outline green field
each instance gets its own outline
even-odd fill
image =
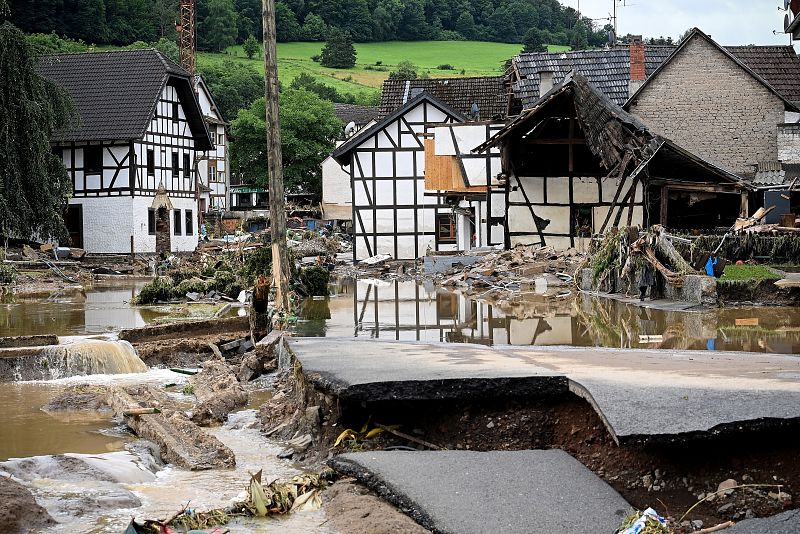
[[[398,63],[407,60],[417,66],[420,74],[426,73],[432,77],[443,77],[501,75],[503,63],[521,51],[521,45],[489,42],[463,41],[443,41],[356,43],[357,65],[351,69],[336,69],[326,68],[311,60],[311,56],[319,54],[324,44],[320,42],[295,42],[278,44],[279,77],[282,84],[287,85],[300,73],[305,72],[345,93],[360,94],[365,98],[376,97],[383,82]],[[227,48],[226,53],[198,53],[198,66],[229,61],[236,61],[251,65],[263,72],[262,59],[257,57],[249,61],[240,46]],[[437,65],[450,64],[454,70],[438,70]],[[550,51],[565,51],[569,47],[549,46]]]

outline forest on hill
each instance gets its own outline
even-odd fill
[[[324,41],[330,29],[335,27],[347,31],[355,42],[385,41],[470,40],[519,43],[532,41],[556,45],[567,45],[575,49],[604,45],[607,39],[607,28],[598,28],[593,21],[579,16],[577,11],[554,0],[276,0],[277,33],[279,41]],[[173,39],[179,0],[11,0],[12,22],[27,33],[52,33],[94,44],[126,45],[137,41],[152,42],[162,38]],[[197,42],[199,50],[221,51],[232,45],[244,42],[248,36],[261,37],[261,0],[196,0]]]

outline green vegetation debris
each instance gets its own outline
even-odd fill
[[[782,277],[769,267],[758,265],[734,265],[726,265],[723,275],[719,281],[745,281],[754,280],[758,281],[763,280],[777,280]]]

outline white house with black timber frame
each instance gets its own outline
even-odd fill
[[[432,141],[436,127],[464,122],[466,118],[426,92],[422,92],[393,113],[387,116],[371,127],[362,131],[337,148],[332,155],[335,160],[350,170],[355,245],[354,260],[359,261],[377,254],[389,253],[395,259],[415,259],[424,255],[429,251],[459,251],[458,234],[454,216],[460,203],[449,196],[446,190],[429,189],[426,185],[426,138]],[[485,240],[469,244],[479,246],[487,244]],[[433,147],[429,145],[429,158]]]
[[[193,251],[198,243],[198,188],[195,162],[198,152],[210,151],[213,147],[189,74],[157,51],[152,49],[43,56],[37,70],[64,88],[73,99],[79,118],[77,125],[52,142],[54,150],[61,154],[67,170],[73,181],[73,193],[69,203],[66,219],[73,246],[79,246],[91,253],[147,253]]]
[[[228,209],[229,176],[228,167],[228,147],[227,124],[215,102],[211,93],[202,76],[195,75],[195,91],[214,147],[209,151],[199,156],[197,162],[197,168],[199,192],[199,209],[201,214],[208,212],[223,212]]]

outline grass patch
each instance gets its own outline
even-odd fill
[[[761,265],[734,265],[726,265],[723,275],[719,280],[725,282],[744,281],[779,280],[781,276],[768,267]]]

